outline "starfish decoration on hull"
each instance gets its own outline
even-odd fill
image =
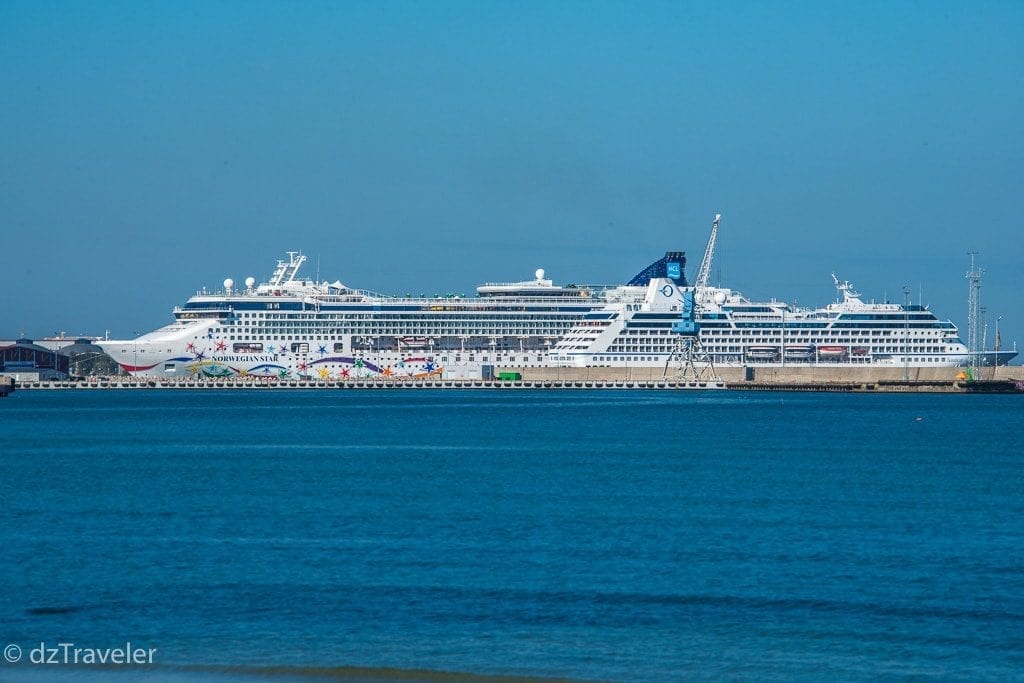
[[[217,342],[216,347],[217,351],[222,351],[226,350],[226,343],[222,340],[221,340]]]

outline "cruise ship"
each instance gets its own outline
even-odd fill
[[[250,276],[240,288],[229,278],[220,292],[200,291],[174,310],[172,323],[135,339],[98,342],[127,372],[143,377],[222,377],[251,375],[284,378],[341,379],[365,377],[422,377],[479,378],[484,366],[547,367],[551,348],[587,313],[618,301],[624,289],[605,285],[557,285],[539,268],[531,281],[481,284],[475,297],[449,295],[395,297],[350,288],[339,282],[320,282],[302,277],[299,271],[307,258],[299,252],[287,252],[287,259],[279,261],[269,281],[259,284]],[[658,276],[684,287],[685,253],[670,251],[627,283],[635,288]]]
[[[299,275],[306,258],[299,252],[288,252],[268,281],[258,285],[250,276],[241,288],[228,278],[221,292],[200,291],[174,310],[174,322],[135,339],[97,342],[129,373],[145,377],[234,376],[328,379],[408,377],[479,378],[486,368],[599,367],[665,368],[680,354],[681,338],[673,328],[684,314],[684,295],[696,302],[691,313],[698,328],[703,362],[720,366],[762,366],[947,367],[991,363],[988,354],[971,356],[952,321],[940,319],[927,306],[866,302],[850,283],[832,275],[838,300],[822,308],[800,308],[778,301],[754,302],[735,290],[707,284],[720,216],[716,216],[697,278],[692,285],[685,279],[686,253],[670,250],[622,286],[557,285],[539,268],[531,281],[481,284],[473,298],[450,295],[396,297],[348,288],[340,282],[318,282]],[[1003,365],[1017,354],[1000,350],[997,361]]]
[[[644,285],[620,288],[617,297],[606,306],[586,314],[551,351],[550,364],[565,367],[664,367],[667,374],[672,360],[681,362],[683,339],[677,323],[686,318],[697,333],[700,363],[722,367],[754,366],[945,367],[1006,364],[1017,355],[1016,351],[970,352],[952,321],[940,319],[925,305],[866,302],[850,283],[831,274],[838,295],[836,301],[822,308],[800,308],[775,300],[754,302],[733,289],[712,286],[708,283],[721,215],[716,215],[696,281],[690,286],[682,286],[674,279],[653,277]],[[693,305],[685,304],[688,295]]]
[[[954,367],[970,364],[970,355],[951,320],[941,320],[925,306],[865,302],[849,283],[832,276],[841,299],[825,307],[813,309],[796,308],[779,301],[755,302],[730,289],[714,287],[698,290],[697,320],[704,357],[717,366],[777,366],[818,364],[860,366]],[[552,349],[550,360],[553,365],[586,367],[665,366],[678,351],[679,337],[672,329],[682,312],[682,290],[666,280],[653,280],[621,301],[589,313]],[[1002,352],[1004,362],[1017,354]]]

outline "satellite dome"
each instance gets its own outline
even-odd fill
[[[537,280],[543,280],[545,275],[545,270],[542,268],[538,268],[535,272],[535,276]]]
[[[246,287],[251,289],[254,286],[256,281],[254,277],[250,276],[246,278],[245,283]]]
[[[716,304],[721,305],[726,301],[727,297],[725,292],[719,291],[714,294],[714,300]]]
[[[234,287],[234,282],[232,278],[228,278],[224,280],[224,287],[226,290],[230,290]]]

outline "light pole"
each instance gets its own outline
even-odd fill
[[[910,289],[907,285],[903,285],[904,303],[903,307],[904,315],[904,382],[909,384],[909,313],[908,309],[909,303]]]

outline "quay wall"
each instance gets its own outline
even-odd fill
[[[828,372],[807,368],[762,368],[745,379],[743,368],[723,368],[717,382],[707,378],[683,381],[677,377],[664,377],[662,373],[644,369],[577,368],[571,369],[502,368],[506,372],[521,372],[522,378],[517,381],[434,378],[363,378],[340,380],[285,379],[248,377],[153,379],[127,377],[99,378],[71,381],[38,381],[19,384],[19,388],[34,390],[94,390],[98,389],[159,390],[201,389],[206,390],[241,389],[269,390],[290,389],[330,389],[339,390],[362,389],[393,390],[428,388],[497,389],[632,389],[637,390],[716,389],[776,391],[989,393],[1024,393],[1024,369],[1017,367],[991,368],[987,376],[974,381],[960,382],[949,369],[929,369],[914,373],[908,382],[904,382],[902,372],[893,370],[835,368]]]
[[[800,367],[730,367],[716,368],[720,379],[730,384],[747,382],[764,383],[798,383],[823,384],[841,382],[857,383],[887,381],[903,381],[905,370],[901,367],[824,367],[820,366]],[[678,370],[670,366],[667,377],[663,368],[615,368],[603,367],[581,368],[522,368],[501,366],[495,368],[495,372],[519,372],[524,381],[661,381],[675,378]],[[913,368],[909,369],[909,381],[914,382],[928,381],[937,382],[942,381],[953,383],[963,369],[946,367]],[[982,367],[979,379],[990,380],[1024,379],[1024,367],[1019,366]]]

